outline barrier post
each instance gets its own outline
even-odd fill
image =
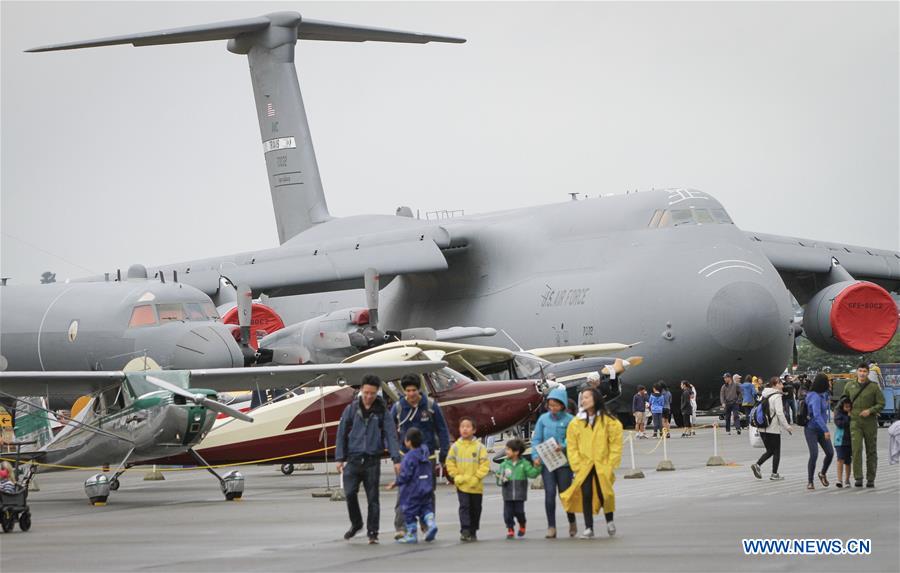
[[[146,481],[160,481],[165,480],[164,474],[159,470],[156,464],[154,464],[151,470],[144,475],[143,480]]]
[[[669,460],[667,452],[668,433],[664,427],[662,441],[663,445],[663,460],[660,461],[655,471],[674,471],[675,469],[673,462]]]
[[[713,428],[714,454],[708,460],[706,466],[724,466],[725,462],[723,458],[718,454],[718,444],[717,440],[718,424],[714,422]]]
[[[629,433],[629,444],[631,464],[631,472],[627,473],[624,477],[626,479],[639,479],[645,477],[644,473],[636,468],[634,449],[634,437],[635,433],[633,431]]]

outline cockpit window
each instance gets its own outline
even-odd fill
[[[203,309],[199,303],[185,303],[185,309],[187,320],[194,321],[205,321],[208,319]]]
[[[158,304],[157,308],[159,315],[160,322],[173,321],[178,321],[185,320],[185,311],[183,307],[180,303],[176,303],[172,304]]]
[[[156,315],[152,305],[142,305],[134,307],[129,323],[129,328],[147,326],[151,326],[157,324]]]
[[[202,302],[201,306],[206,317],[211,320],[219,320],[219,315],[215,306],[210,302]]]
[[[712,209],[711,211],[712,215],[718,223],[729,224],[733,224],[733,222],[730,218],[727,213],[724,209]]]
[[[431,379],[433,388],[436,393],[440,393],[449,390],[455,386],[462,377],[460,374],[448,368],[444,368],[429,375]]]
[[[690,209],[656,210],[651,218],[648,228],[659,228],[688,225],[723,224],[734,224],[724,209],[714,209],[710,210],[701,208],[692,208]]]

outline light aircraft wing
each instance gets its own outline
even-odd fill
[[[873,282],[890,291],[897,291],[900,287],[900,252],[884,250],[784,236],[747,232],[746,234],[751,241],[755,241],[769,260],[784,278],[801,278],[805,275],[826,275],[832,270],[834,259],[856,279]]]
[[[382,345],[347,358],[344,362],[352,362],[369,360],[378,355],[386,359],[392,353],[404,349],[408,351],[415,350],[413,354],[402,359],[408,359],[418,353],[443,353],[441,359],[447,362],[451,368],[459,372],[469,372],[479,377],[477,370],[484,366],[510,360],[515,357],[515,352],[501,347],[475,345],[443,341],[423,340],[408,340],[395,342]],[[435,358],[439,354],[432,354]]]
[[[434,372],[445,366],[447,362],[427,360],[415,360],[411,361],[395,361],[376,363],[352,364],[348,363],[334,364],[212,369],[190,371],[191,387],[206,388],[222,392],[230,392],[249,389],[277,388],[306,386],[332,385],[343,383],[350,385],[359,384],[364,376],[372,374],[386,380],[399,378],[407,374],[417,374]]]
[[[446,366],[446,362],[426,360],[410,361],[393,361],[374,364],[337,364],[208,369],[189,370],[190,387],[210,389],[219,392],[229,392],[259,388],[295,387],[309,384],[316,385],[331,385],[344,382],[350,385],[358,384],[366,374],[373,374],[385,379],[399,378],[406,374],[415,374],[432,372]],[[58,395],[73,396],[89,394],[123,382],[126,376],[123,371],[93,372],[0,372],[0,392],[15,396]]]
[[[53,372],[35,371],[31,372],[27,371],[17,372],[0,372],[0,392],[16,396],[27,396],[86,395],[121,383],[125,378],[125,373],[121,371],[106,371],[102,372],[86,371],[61,371]]]
[[[525,351],[551,362],[559,362],[567,360],[590,357],[599,357],[631,348],[637,344],[607,343],[600,343],[596,344],[592,344],[539,348]]]

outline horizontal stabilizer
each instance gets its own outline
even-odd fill
[[[29,52],[45,52],[117,45],[130,44],[136,47],[233,39],[241,35],[261,31],[275,24],[279,25],[292,24],[296,25],[298,39],[355,42],[375,41],[382,42],[415,43],[423,44],[431,42],[464,43],[466,39],[402,31],[315,20],[302,20],[299,13],[278,13],[266,16],[141,33],[110,37],[92,40],[49,45],[25,50]]]

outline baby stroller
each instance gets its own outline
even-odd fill
[[[27,483],[23,486],[17,486],[15,493],[6,493],[0,492],[0,524],[4,533],[12,531],[17,520],[21,530],[24,532],[29,530],[31,526],[31,517],[30,510],[27,504],[27,496],[28,490]]]

